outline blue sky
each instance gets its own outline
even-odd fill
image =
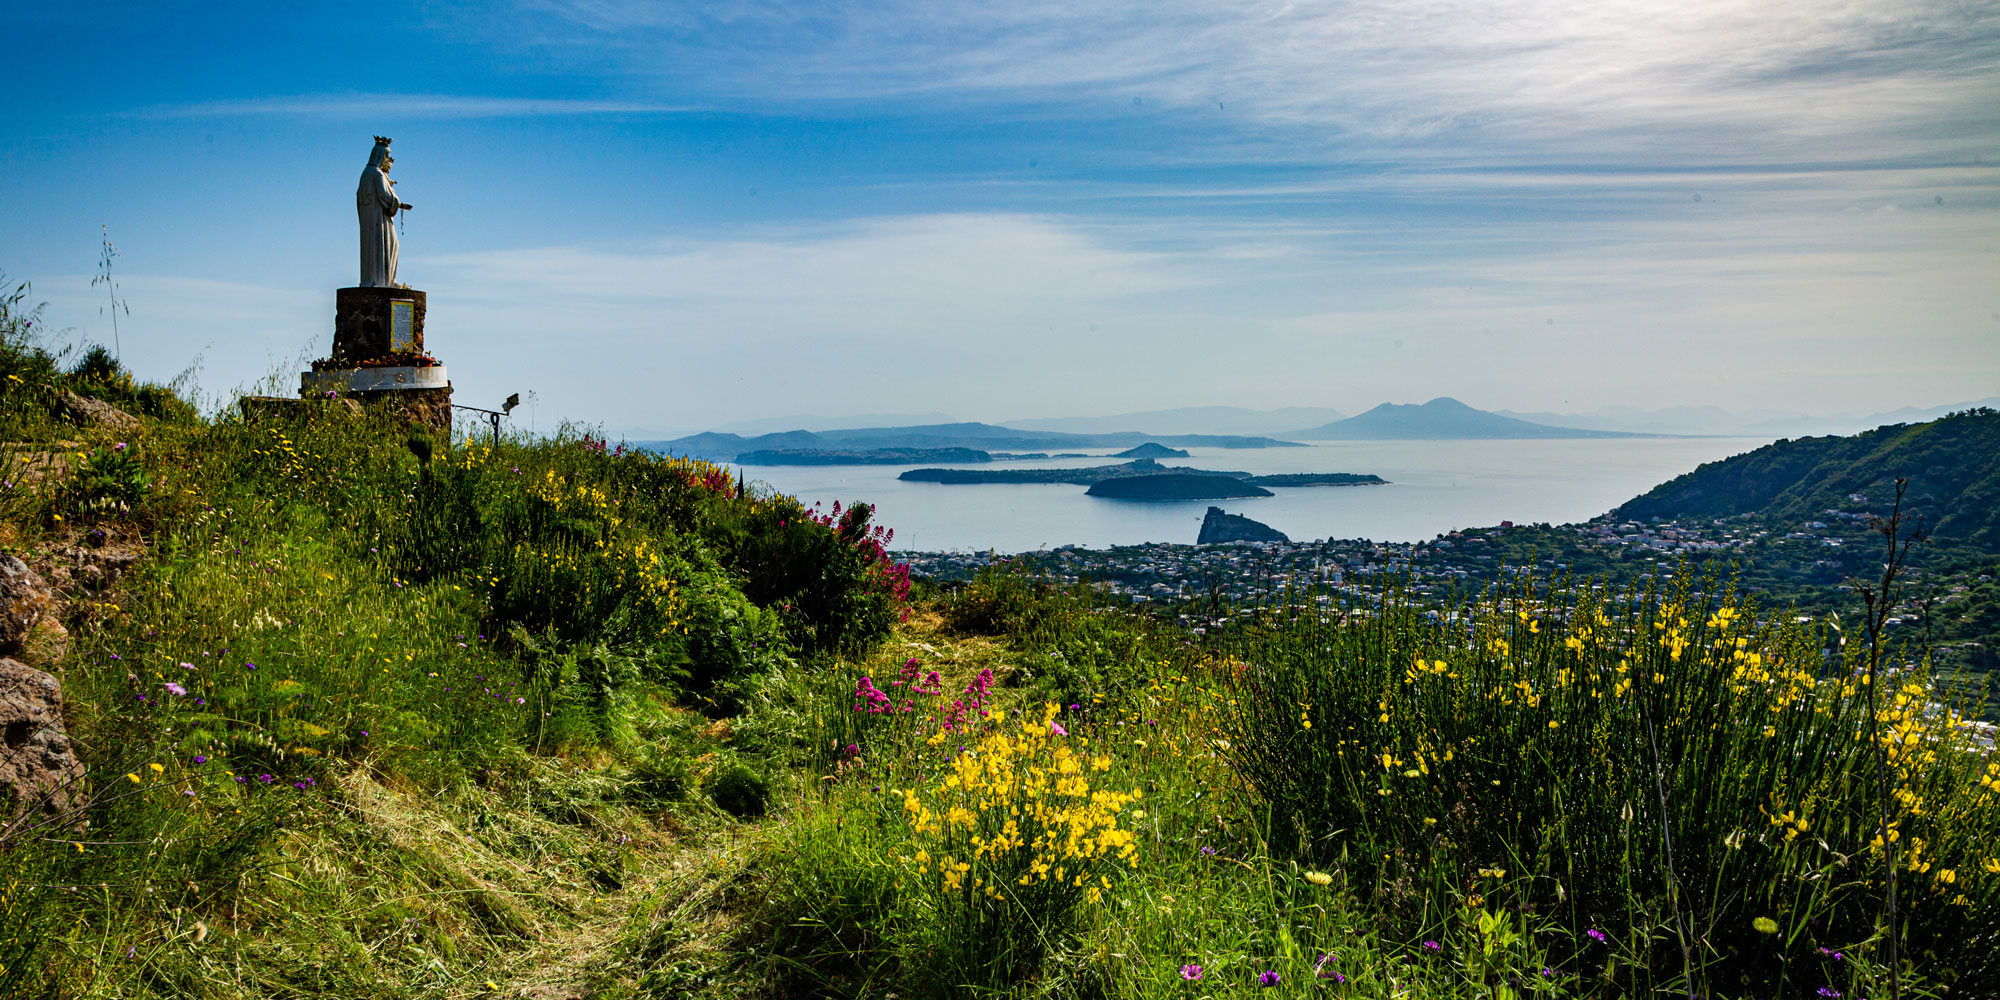
[[[0,268],[50,302],[50,319],[80,341],[112,339],[91,278],[103,224],[120,250],[121,350],[143,376],[166,378],[193,365],[211,396],[282,381],[329,347],[332,290],[356,280],[354,186],[374,133],[393,135],[408,216],[399,278],[430,293],[429,341],[468,403],[532,390],[539,423],[567,417],[641,437],[787,413],[932,412],[989,420],[1199,405],[1363,407],[1448,394],[1485,408],[1580,410],[1615,404],[1868,410],[1987,397],[2000,385],[2000,6],[1957,2],[1423,0],[1329,3],[544,3],[507,5],[47,5],[0,14],[13,46],[0,162],[14,189],[0,210]]]

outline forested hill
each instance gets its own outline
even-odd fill
[[[1830,511],[1886,514],[1899,476],[1910,480],[1904,509],[1921,517],[1939,544],[2000,554],[2000,411],[1980,407],[1923,423],[1890,425],[1849,437],[1815,437],[1779,441],[1751,452],[1701,466],[1619,507],[1612,516],[1623,519],[1683,519],[1759,514],[1780,522],[1808,522]]]

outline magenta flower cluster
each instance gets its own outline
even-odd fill
[[[983,669],[963,690],[960,697],[954,700],[947,710],[943,725],[944,732],[953,732],[967,725],[968,721],[982,717],[988,702],[987,695],[996,680],[990,669]]]
[[[895,562],[888,554],[888,546],[894,536],[894,531],[879,524],[869,525],[865,522],[874,510],[870,505],[860,504],[848,510],[844,517],[842,505],[835,500],[829,513],[820,514],[817,503],[806,515],[809,519],[834,531],[837,537],[854,548],[871,568],[875,585],[899,605],[903,605],[906,617],[908,596],[912,585],[909,564]]]
[[[853,707],[855,711],[864,712],[868,714],[882,714],[898,711],[889,695],[875,686],[870,676],[864,675],[857,680],[853,696],[855,700]],[[909,707],[907,703],[900,711],[908,711]]]

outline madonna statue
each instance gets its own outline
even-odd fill
[[[357,206],[360,229],[360,287],[395,287],[399,250],[394,221],[397,211],[412,209],[412,205],[400,201],[388,174],[393,164],[389,138],[377,136],[367,166],[361,175],[357,192]]]

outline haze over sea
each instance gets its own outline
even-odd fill
[[[1274,497],[1212,502],[1215,506],[1262,521],[1299,541],[1331,537],[1399,541],[1423,540],[1454,529],[1495,525],[1501,521],[1565,523],[1586,520],[1694,467],[1768,444],[1769,438],[1634,438],[1620,439],[1340,441],[1302,447],[1242,450],[1189,449],[1192,458],[1164,460],[1162,464],[1263,474],[1317,472],[1373,473],[1391,481],[1387,486],[1276,488]],[[1153,542],[1193,543],[1209,502],[1141,503],[1088,497],[1083,486],[1056,484],[945,485],[898,481],[897,476],[911,466],[746,466],[744,475],[813,504],[867,502],[877,506],[876,521],[896,530],[893,549],[909,551],[993,550],[1012,553],[1072,544],[1095,548]],[[1005,461],[968,468],[1080,467],[1116,463],[1103,448],[1088,458]]]

